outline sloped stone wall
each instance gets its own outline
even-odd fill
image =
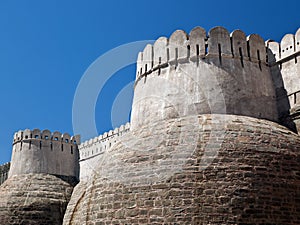
[[[81,183],[76,187],[64,218],[64,225],[105,224],[241,224],[247,225],[260,224],[300,224],[300,137],[281,126],[269,121],[240,116],[222,115],[204,115],[193,117],[188,117],[163,121],[139,129],[134,133],[129,132],[110,150],[103,154],[95,173],[87,183]]]
[[[4,184],[0,186],[0,225],[7,225],[57,225],[62,224],[64,214],[72,193],[73,187],[72,185],[53,175],[39,174],[25,174],[23,175],[15,175],[8,179]]]

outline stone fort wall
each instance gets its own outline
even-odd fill
[[[277,121],[276,95],[271,74],[269,69],[265,42],[259,35],[255,34],[247,36],[240,30],[236,30],[230,33],[223,27],[216,27],[210,30],[207,35],[203,28],[195,27],[188,35],[185,31],[177,30],[169,38],[161,37],[152,45],[147,45],[143,52],[139,53],[137,63],[137,70],[131,121],[132,129],[145,125],[148,125],[156,121],[185,116],[211,113],[216,114],[228,114],[243,115]]]
[[[268,55],[269,63],[272,73],[276,90],[279,117],[284,120],[290,115],[295,124],[299,133],[300,130],[300,66],[300,29],[298,29],[295,35],[293,34],[286,34],[282,39],[280,43],[271,40],[267,41],[267,45],[269,49]],[[288,121],[283,121],[287,123]]]
[[[67,133],[62,134],[56,131],[52,133],[48,130],[39,131],[39,129],[29,130],[27,130],[16,132],[14,136],[12,153],[11,168],[10,167],[9,177],[20,174],[41,173],[65,176],[74,177],[78,178],[79,174],[79,165],[78,160],[79,156],[78,151],[78,144],[80,144],[80,136],[71,136]]]
[[[129,133],[125,134],[122,138],[122,142],[118,142],[102,155],[103,159],[96,169],[102,172],[90,177],[89,183],[80,182],[75,188],[64,218],[64,225],[99,224],[242,224],[248,225],[259,224],[286,224],[293,225],[300,224],[300,205],[298,200],[300,196],[300,185],[299,181],[300,137],[282,126],[270,121],[243,116],[229,115],[220,115],[218,120],[212,115],[199,115],[196,121],[193,116],[156,122],[149,126],[145,126],[132,132],[140,138],[134,141]],[[150,148],[149,138],[154,144],[162,136],[163,140],[154,148]],[[205,169],[206,162],[213,162]],[[134,144],[124,145],[123,141]]]
[[[84,142],[83,143],[79,145],[80,165],[80,180],[86,180],[92,176],[93,172],[98,172],[94,170],[98,165],[101,160],[100,160],[103,153],[107,151],[117,142],[119,138],[129,131],[130,127],[130,123],[126,123],[126,124],[114,129],[107,132],[99,136]]]
[[[0,186],[8,177],[8,175],[10,167],[10,162],[6,163],[0,166]]]

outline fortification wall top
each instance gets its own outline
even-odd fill
[[[278,62],[276,63],[283,62],[289,60],[289,58],[300,54],[300,28],[299,28],[294,36],[294,34],[286,34],[279,43],[272,40],[268,40],[266,43],[267,47],[271,50],[269,51],[268,52],[268,57],[270,61],[270,63],[273,63]]]
[[[242,115],[278,121],[275,92],[272,78],[268,64],[267,50],[265,42],[259,35],[253,34],[246,36],[242,30],[235,30],[230,33],[224,27],[214,27],[207,33],[202,27],[196,27],[187,34],[184,30],[176,30],[169,38],[163,37],[157,39],[153,45],[149,44],[138,55],[135,87],[133,104],[131,116],[131,129],[146,125],[155,121],[189,115],[210,114],[225,114]]]
[[[78,144],[80,144],[80,135],[71,136],[67,133],[61,133],[57,131],[53,132],[53,133],[48,130],[42,130],[37,129],[31,130],[27,129],[25,130],[21,130],[15,133],[13,140],[13,148],[11,164],[11,168],[9,173],[9,177],[13,175],[33,173],[43,173],[75,177],[79,177],[79,165],[78,160],[79,156],[78,151]]]
[[[104,133],[103,134],[99,136],[86,141],[80,144],[79,147],[80,161],[89,159],[90,158],[101,153],[112,146],[112,144],[116,142],[118,137],[122,136],[125,133],[129,131],[130,127],[130,123],[126,123],[126,124],[114,129]]]
[[[279,98],[285,98],[286,92],[288,96],[289,107],[285,110],[287,110],[295,108],[300,107],[300,65],[298,62],[300,59],[300,27],[295,34],[286,34],[279,43],[274,41],[270,40],[266,42],[269,50],[268,53],[268,57],[270,60],[270,65],[275,66],[280,69],[277,71],[273,69],[274,73],[278,77],[282,77],[283,83],[279,82],[278,89],[280,88],[286,90],[282,93],[281,91],[279,94]],[[284,108],[285,104],[280,104],[283,106],[280,108]]]
[[[212,28],[206,35],[206,31],[200,27],[196,27],[188,34],[182,30],[176,30],[169,38],[163,37],[158,38],[153,45],[148,44],[143,51],[139,53],[137,61],[137,70],[136,77],[138,81],[141,76],[151,73],[151,72],[164,67],[168,64],[184,63],[190,60],[195,61],[195,60],[207,57],[220,57],[242,58],[246,60],[257,63],[257,62],[267,64],[267,53],[264,40],[258,34],[252,34],[246,37],[245,33],[240,30],[236,30],[230,33],[223,27],[218,27]]]
[[[45,140],[49,141],[49,140],[53,141],[57,141],[71,144],[75,144],[79,145],[80,143],[80,137],[79,135],[73,136],[69,136],[71,135],[67,133],[63,133],[63,134],[57,131],[56,131],[52,133],[48,130],[32,129],[34,130],[24,129],[26,130],[21,130],[15,133],[14,135],[13,144],[15,144],[21,141],[26,140],[34,139]]]

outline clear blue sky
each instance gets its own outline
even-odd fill
[[[72,133],[72,106],[75,90],[80,79],[89,65],[101,55],[113,48],[126,43],[141,40],[156,39],[160,36],[169,36],[175,29],[183,29],[189,31],[196,26],[201,26],[207,30],[218,25],[224,26],[230,31],[238,28],[243,30],[246,34],[258,33],[265,39],[273,39],[279,41],[285,33],[294,33],[300,25],[300,1],[256,1],[202,1],[198,0],[180,1],[156,1],[131,0],[125,1],[109,1],[91,0],[87,1],[65,0],[26,1],[4,0],[0,2],[0,96],[1,107],[0,126],[0,164],[10,161],[11,153],[11,146],[13,134],[20,129],[35,128],[54,130]],[[130,66],[117,74],[107,83],[101,95],[102,101],[98,101],[96,109],[96,120],[99,133],[111,129],[110,118],[110,110],[113,98],[123,86],[134,79],[135,73],[135,66]]]

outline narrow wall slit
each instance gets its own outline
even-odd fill
[[[158,61],[159,64],[158,75],[162,74],[161,73],[161,65],[160,67],[161,63],[161,57],[159,57],[159,63]]]
[[[259,67],[261,71],[262,69],[261,64],[260,53],[258,49],[257,52],[257,56],[259,63]]]
[[[167,48],[167,62],[169,62],[170,57],[169,48]]]
[[[242,66],[243,67],[244,67],[243,58],[242,49],[240,46],[239,48],[240,61]]]
[[[222,66],[222,56],[221,53],[222,55],[221,45],[219,42],[218,46],[219,60],[219,61]]]
[[[175,70],[177,68],[178,64],[178,48],[175,48]]]

